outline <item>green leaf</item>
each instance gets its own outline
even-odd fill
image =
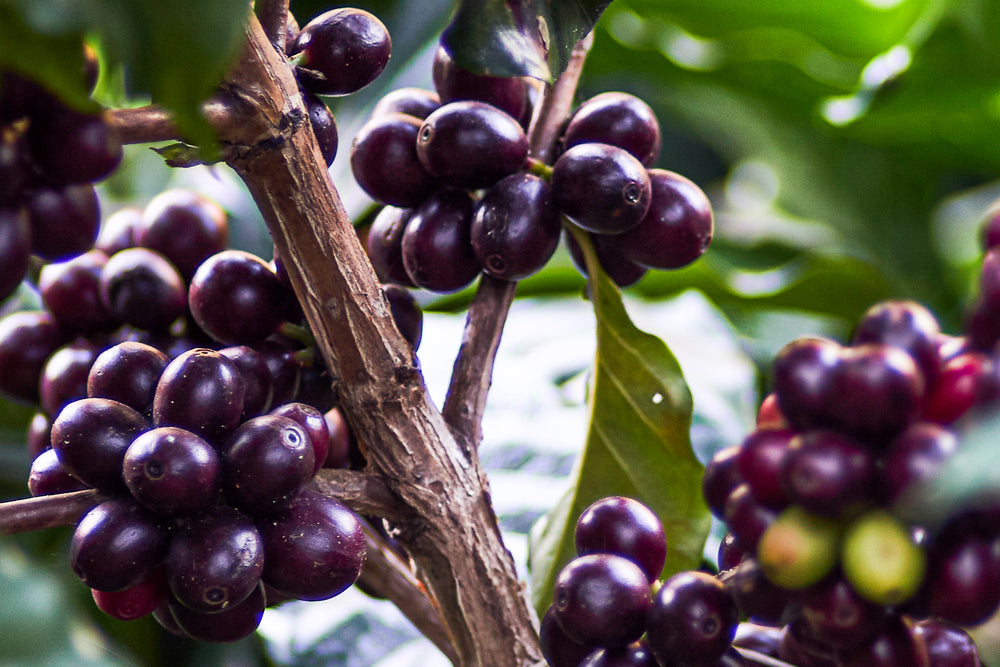
[[[442,44],[460,66],[471,71],[502,77],[529,76],[550,82],[565,69],[574,45],[588,34],[611,0],[462,0],[451,22],[442,35]]]
[[[97,44],[109,66],[124,73],[129,94],[134,97],[147,97],[175,112],[178,126],[190,141],[205,146],[213,145],[214,139],[209,127],[200,114],[200,104],[211,95],[237,54],[242,41],[244,23],[248,15],[246,0],[218,0],[208,3],[197,0],[174,0],[170,2],[155,0],[92,0],[88,2],[67,3],[61,0],[0,0],[0,66],[9,66],[40,80],[65,101],[79,105],[86,100],[82,73],[82,37],[84,33]]]
[[[661,517],[669,544],[664,576],[698,566],[711,519],[701,495],[702,467],[692,452],[690,434],[693,401],[677,361],[662,340],[635,327],[626,312],[617,288],[599,268],[588,240],[579,239],[585,252],[590,276],[589,287],[597,321],[597,349],[589,396],[590,422],[586,445],[574,471],[571,488],[554,509],[532,529],[530,562],[533,603],[540,616],[550,604],[554,581],[560,569],[575,555],[573,533],[577,517],[593,501],[611,495],[623,495],[642,500]]]

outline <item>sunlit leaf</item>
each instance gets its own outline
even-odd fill
[[[690,432],[692,413],[691,396],[676,359],[661,339],[636,328],[626,313],[618,289],[598,267],[591,249],[587,246],[589,274],[596,277],[588,282],[597,322],[597,351],[590,383],[590,424],[585,448],[577,462],[570,491],[532,531],[530,563],[533,602],[540,615],[550,603],[554,580],[561,568],[574,556],[573,532],[578,515],[593,501],[612,494],[638,498],[654,510],[662,519],[669,544],[664,576],[698,565],[709,526],[709,514],[701,495],[702,467],[691,450]]]

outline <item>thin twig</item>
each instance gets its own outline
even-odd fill
[[[315,483],[320,492],[335,498],[359,514],[377,516],[393,522],[404,520],[408,517],[398,498],[380,476],[366,472],[338,469],[320,469],[315,479]]]
[[[493,367],[505,322],[515,295],[517,283],[490,277],[484,274],[473,300],[469,305],[463,338],[453,369],[449,388],[442,413],[471,460],[482,437],[481,424],[492,376]],[[585,60],[593,41],[592,33],[576,44],[567,68],[553,85],[545,87],[535,108],[528,135],[531,157],[547,162],[553,157],[560,130],[573,105],[573,100]]]
[[[289,11],[289,0],[258,0],[255,4],[255,10],[266,35],[279,53],[285,53],[287,29],[287,19]]]
[[[13,534],[47,528],[74,525],[84,513],[103,500],[104,496],[94,489],[41,496],[4,502],[0,504],[0,535]]]
[[[455,663],[457,659],[452,640],[442,620],[441,611],[424,586],[416,577],[409,565],[400,558],[389,544],[367,523],[363,523],[366,538],[367,558],[358,583],[370,594],[389,599],[420,632],[434,643],[448,659]]]
[[[104,113],[109,124],[116,129],[124,144],[135,144],[183,140],[182,134],[175,125],[173,115],[167,110],[157,105],[110,110]],[[232,101],[218,97],[209,100],[202,105],[202,114],[220,136],[226,139],[239,125],[241,117],[232,107]]]

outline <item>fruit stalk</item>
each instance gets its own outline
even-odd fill
[[[227,87],[252,109],[244,136],[257,137],[253,142],[235,146],[230,164],[245,181],[267,223],[334,380],[345,416],[363,444],[371,471],[383,476],[400,500],[403,518],[393,524],[432,596],[441,603],[442,615],[454,647],[457,665],[535,665],[541,657],[534,621],[510,556],[502,542],[483,473],[476,464],[469,462],[428,395],[421,376],[412,361],[412,352],[395,327],[387,303],[324,165],[290,67],[268,40],[255,16],[248,23],[248,48],[227,80]]]

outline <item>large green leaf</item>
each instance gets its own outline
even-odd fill
[[[239,49],[249,7],[245,0],[173,0],[167,3],[156,0],[94,0],[72,3],[55,0],[0,0],[0,65],[7,65],[41,79],[56,93],[69,100],[80,102],[83,85],[76,73],[81,71],[80,41],[85,34],[98,44],[108,62],[125,73],[129,95],[148,98],[175,111],[178,125],[191,141],[205,145],[213,143],[210,129],[199,113],[200,104],[214,91]],[[74,52],[77,64],[71,67]]]
[[[577,517],[593,501],[609,495],[623,495],[642,500],[660,516],[667,536],[668,554],[663,575],[694,567],[700,562],[711,519],[701,495],[702,467],[691,450],[690,431],[692,415],[691,396],[675,357],[662,340],[635,327],[625,309],[617,288],[599,268],[589,243],[582,239],[587,257],[590,293],[597,321],[597,349],[589,394],[590,422],[586,444],[574,471],[570,492],[532,529],[530,563],[533,604],[541,615],[550,603],[554,581],[560,569],[575,555],[573,533]]]
[[[548,81],[555,77],[565,69],[574,45],[590,31],[611,0],[462,0],[450,24],[442,35],[442,43],[459,65],[472,71],[498,76],[529,76]]]

